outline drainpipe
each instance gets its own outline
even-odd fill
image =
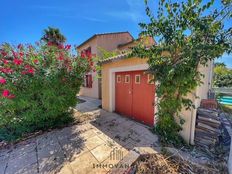
[[[193,137],[194,139],[194,135],[193,134],[195,133],[192,133],[193,129],[192,131],[193,127],[193,120],[194,110],[196,109],[192,108],[191,111],[191,118],[190,131],[190,137],[189,144],[193,144],[194,142],[192,139]],[[192,92],[193,100],[195,95],[194,93],[193,93]],[[195,99],[194,102],[195,104]],[[194,125],[195,127],[195,122]],[[193,143],[191,142],[193,141]]]

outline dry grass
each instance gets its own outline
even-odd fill
[[[139,161],[137,162],[136,167],[137,165],[137,170],[136,174],[220,174],[227,174],[227,171],[223,171],[219,169],[216,169],[213,167],[206,166],[202,167],[198,165],[194,165],[182,159],[172,156],[168,156],[160,154],[154,154],[156,155],[151,155],[143,158]]]

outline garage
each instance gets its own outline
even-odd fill
[[[116,112],[124,116],[150,126],[154,126],[157,121],[158,117],[158,108],[156,103],[160,101],[156,93],[156,85],[148,82],[151,77],[145,73],[149,69],[149,65],[147,63],[148,59],[135,57],[136,56],[129,56],[126,54],[122,54],[101,61],[102,71],[102,108],[107,111],[112,112]],[[183,129],[180,133],[188,143],[189,142],[194,143],[194,135],[196,116],[196,109],[188,110],[183,109],[180,114],[184,116],[185,122],[183,126]],[[203,80],[205,83],[201,86],[197,87],[195,91],[192,92],[197,95],[189,94],[188,97],[193,101],[195,106],[200,106],[200,99],[194,96],[201,96],[201,99],[207,98],[207,92],[208,92],[211,80],[210,71],[211,67],[213,67],[211,62],[208,67],[200,67],[199,71],[206,76]]]
[[[145,124],[151,126],[155,125],[154,124],[154,106],[155,90],[155,86],[153,82],[151,82],[152,76],[153,75],[148,74],[144,71],[126,71],[124,72],[115,72],[115,112]]]
[[[152,127],[155,125],[156,120],[155,115],[158,110],[155,104],[158,99],[156,95],[155,84],[150,80],[153,79],[152,74],[148,74],[148,70],[149,66],[147,63],[147,59],[143,59],[136,57],[128,57],[126,53],[121,55],[107,59],[101,61],[102,71],[102,108],[107,111],[111,112],[115,112],[123,116],[134,120]]]

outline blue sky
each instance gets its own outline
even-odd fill
[[[140,31],[138,24],[139,22],[147,20],[145,13],[143,0],[68,0],[41,0],[37,1],[29,0],[1,0],[0,23],[0,43],[7,42],[14,44],[23,43],[33,43],[39,40],[43,34],[43,30],[49,26],[59,28],[66,37],[68,43],[77,45],[96,33],[124,31],[129,31],[136,39]],[[225,55],[218,61],[224,61],[228,66],[232,68],[232,56]],[[153,6],[156,10],[157,4],[153,3]]]

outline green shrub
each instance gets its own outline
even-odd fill
[[[90,61],[92,60],[71,55],[70,45],[62,46],[56,46],[49,44],[38,44],[34,47],[30,46],[32,45],[26,46],[19,45],[16,49],[6,44],[1,46],[0,53],[0,91],[2,94],[0,97],[0,140],[4,140],[11,141],[19,138],[25,134],[38,130],[42,130],[59,126],[72,121],[72,110],[69,108],[75,106],[77,101],[76,94],[78,93],[86,72],[90,70]]]

